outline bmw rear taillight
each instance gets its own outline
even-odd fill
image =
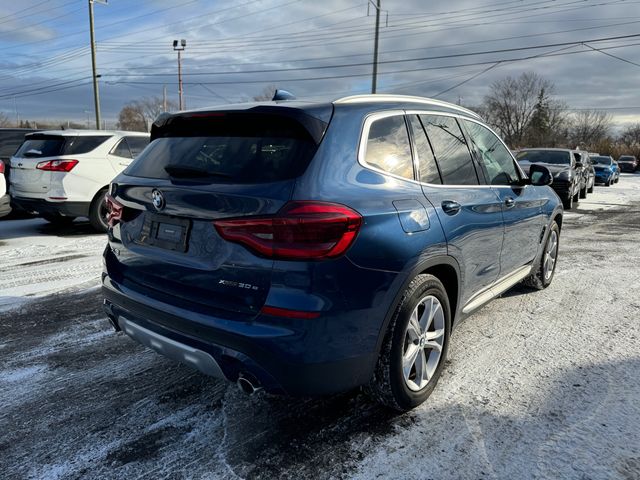
[[[5,164],[4,162],[0,160],[0,174],[4,174],[5,170]]]
[[[36,165],[36,169],[47,171],[68,172],[70,171],[79,163],[78,160],[68,160],[53,160],[45,161],[41,162]]]
[[[262,256],[277,259],[306,260],[317,260],[337,257],[345,253],[355,239],[362,222],[362,216],[347,206],[331,203],[307,201],[288,202],[278,213],[272,216],[250,217],[219,220],[212,222],[221,237],[228,241],[240,244]]]
[[[107,222],[110,227],[112,227],[122,219],[123,209],[124,211],[124,206],[118,202],[110,195],[106,195],[105,200],[107,208]]]

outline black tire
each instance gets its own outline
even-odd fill
[[[579,198],[584,199],[588,198],[587,197],[587,188],[585,185],[585,188],[580,190],[579,194]]]
[[[574,194],[573,198],[573,202],[576,204],[580,203],[579,202],[580,196],[580,191],[578,188],[578,191]]]
[[[565,196],[562,200],[563,205],[566,210],[570,210],[573,208],[574,200],[574,196],[569,192],[566,197]]]
[[[420,274],[408,286],[392,318],[385,336],[373,377],[369,384],[365,387],[365,391],[379,402],[398,411],[407,411],[423,403],[433,391],[444,367],[448,348],[451,329],[451,314],[449,302],[444,286],[436,277],[426,274]],[[441,353],[435,370],[424,387],[416,392],[408,387],[403,375],[402,364],[403,349],[405,348],[405,336],[412,312],[426,296],[434,296],[440,303],[444,317],[444,336]]]
[[[101,233],[107,232],[108,224],[106,219],[107,209],[106,211],[105,196],[108,193],[106,188],[99,191],[94,198],[90,206],[89,219],[91,225],[94,230]]]
[[[42,218],[53,225],[59,226],[63,226],[70,225],[74,221],[76,217],[67,216],[63,216],[59,214],[41,214]]]
[[[612,179],[609,179],[605,184],[606,187],[610,187],[612,184]]]
[[[531,275],[523,280],[523,284],[534,289],[541,290],[549,286],[553,279],[555,273],[555,269],[557,265],[557,255],[559,251],[560,230],[558,225],[554,220],[550,227],[545,243],[544,248],[537,265]],[[550,276],[545,276],[545,271],[544,264],[547,250],[551,241],[553,232],[555,232],[557,240],[556,249],[556,256]]]
[[[592,193],[594,192],[595,184],[595,178],[594,181],[591,186],[591,187],[587,189],[587,193]]]

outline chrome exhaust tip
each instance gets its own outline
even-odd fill
[[[240,374],[237,381],[238,388],[247,395],[251,395],[262,388],[257,385],[257,382],[255,382],[245,376]]]

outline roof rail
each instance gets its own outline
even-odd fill
[[[473,111],[455,104],[434,99],[424,97],[404,95],[388,94],[366,94],[364,95],[356,95],[340,98],[334,101],[334,103],[341,104],[363,103],[372,102],[410,102],[442,106],[463,112],[466,114],[478,119],[481,119],[480,115]]]

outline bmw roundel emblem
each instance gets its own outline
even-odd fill
[[[161,191],[154,189],[152,192],[152,202],[154,206],[158,211],[163,209],[165,205],[165,200],[163,195]]]

